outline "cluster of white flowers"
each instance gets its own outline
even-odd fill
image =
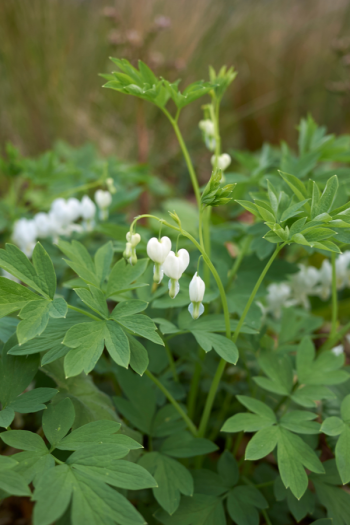
[[[176,253],[171,250],[172,245],[171,241],[168,237],[164,236],[160,239],[154,237],[149,240],[147,244],[147,254],[154,264],[153,273],[153,279],[155,283],[160,284],[165,274],[169,279],[168,285],[169,291],[169,296],[174,299],[179,292],[180,288],[179,281],[190,263],[190,257],[187,249],[179,249]],[[197,319],[204,311],[204,307],[202,303],[205,291],[205,282],[198,276],[196,272],[189,286],[190,304],[188,309],[194,319]],[[136,247],[139,243],[141,239],[140,235],[132,232],[128,232],[126,238],[126,248],[123,255],[130,264],[136,264],[137,260]]]
[[[55,243],[60,235],[70,236],[74,232],[91,231],[95,225],[96,206],[89,196],[85,195],[80,202],[77,198],[70,198],[67,200],[60,198],[53,200],[49,213],[39,212],[31,219],[22,218],[15,222],[13,230],[12,239],[27,256],[31,257],[35,244],[38,239],[52,237]],[[95,201],[99,209],[99,216],[102,221],[108,218],[108,209],[112,201],[112,197],[110,191],[97,190],[95,194]],[[81,219],[81,223],[76,222]]]
[[[282,307],[300,305],[307,309],[310,307],[309,296],[317,296],[324,301],[329,299],[331,295],[332,279],[332,267],[329,260],[325,258],[320,269],[310,266],[308,267],[302,264],[299,265],[300,271],[292,275],[288,282],[276,283],[270,284],[267,289],[266,306],[258,303],[262,309],[264,314],[271,313],[276,319],[281,316]],[[350,251],[347,251],[337,257],[336,264],[336,281],[337,291],[350,286]]]

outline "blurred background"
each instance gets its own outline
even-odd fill
[[[103,155],[114,155],[123,160],[147,162],[162,175],[180,153],[168,123],[156,108],[143,104],[138,100],[101,88],[103,81],[97,74],[114,70],[108,56],[125,57],[135,63],[139,57],[150,65],[156,73],[172,80],[181,78],[183,87],[192,80],[208,79],[208,66],[234,65],[238,72],[237,78],[224,98],[221,119],[224,152],[236,147],[256,151],[265,141],[277,145],[283,139],[293,146],[297,139],[296,127],[301,117],[309,113],[332,133],[348,133],[350,121],[350,0],[175,0],[1,0],[0,5],[0,149],[9,140],[25,155],[36,155],[50,148],[60,138],[77,147],[91,140]],[[209,154],[204,153],[198,122],[201,117],[201,99],[196,110],[184,111],[180,124],[196,158],[197,167],[207,171]]]

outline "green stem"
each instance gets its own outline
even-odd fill
[[[175,382],[179,382],[179,378],[177,372],[175,363],[168,343],[163,338],[163,340],[168,358],[171,371],[172,371],[173,377]]]
[[[206,429],[208,424],[211,411],[220,381],[224,371],[226,363],[225,359],[221,359],[213,379],[208,395],[199,427],[198,434],[199,437],[204,437]],[[284,245],[281,246],[277,245],[276,249],[261,274],[254,288],[246,305],[240,320],[237,326],[232,339],[234,343],[237,341],[241,329],[258,290],[269,268],[280,250]],[[229,339],[231,337],[227,333],[230,333],[230,327],[229,329],[226,334]],[[226,306],[227,305],[226,296],[225,297]],[[228,315],[228,323],[229,321],[229,313]],[[220,282],[222,287],[221,280]]]
[[[268,515],[266,510],[262,509],[262,513],[266,522],[266,525],[272,525],[272,523]]]
[[[91,318],[97,321],[101,321],[102,319],[82,309],[75,307],[71,305],[67,304],[67,307],[70,309],[82,314]]]
[[[198,357],[195,366],[194,374],[193,374],[190,386],[190,390],[189,392],[187,406],[188,410],[188,414],[191,419],[193,419],[194,415],[197,397],[200,380],[200,377],[202,369],[202,362],[205,356],[205,352],[199,347]]]
[[[337,328],[338,306],[337,298],[336,275],[336,255],[333,251],[331,256],[332,270],[332,320],[330,336],[328,337],[332,338],[336,334]]]
[[[236,258],[232,268],[229,273],[228,276],[228,281],[226,286],[226,290],[227,290],[231,287],[232,282],[238,271],[242,261],[248,250],[250,245],[251,240],[251,236],[246,236],[242,244],[242,246]]]
[[[329,350],[333,348],[344,336],[350,329],[350,322],[349,322],[342,328],[331,337],[320,347],[319,352],[321,352]]]
[[[204,239],[203,238],[203,218],[204,210],[202,210],[202,206],[199,211],[199,236],[200,244],[203,249],[205,249]],[[207,286],[207,283],[206,284]]]
[[[185,159],[190,176],[192,183],[198,206],[199,209],[201,205],[201,197],[198,183],[195,171],[186,145],[184,141],[180,130],[177,122],[178,118],[178,112],[175,120],[165,108],[161,108],[169,120],[172,125],[178,140],[181,149]]]
[[[186,422],[189,429],[194,436],[198,435],[197,434],[197,429],[192,421],[177,402],[172,395],[164,385],[147,369],[144,374],[149,377],[164,394],[167,398],[184,420]]]
[[[285,243],[281,245],[277,245],[275,250],[265,267],[260,276],[253,290],[245,307],[242,315],[234,333],[233,337],[233,341],[236,342],[240,333],[242,327],[246,317],[258,291],[262,282],[274,260],[278,254],[280,250],[284,247]]]

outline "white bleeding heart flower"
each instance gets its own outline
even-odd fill
[[[331,352],[336,356],[338,356],[344,353],[344,346],[341,344],[332,348]]]
[[[179,291],[180,287],[178,282],[184,272],[188,266],[190,259],[188,251],[184,249],[180,249],[176,254],[171,250],[164,262],[163,266],[163,270],[166,276],[169,277],[169,294],[171,298],[175,298]]]
[[[329,298],[331,294],[332,280],[332,266],[328,259],[325,259],[322,264],[321,268],[318,272],[319,276],[319,284],[315,288],[315,295],[318,295],[321,299],[325,301]]]
[[[67,210],[70,218],[70,222],[73,222],[80,218],[82,213],[82,206],[79,200],[75,198],[69,198],[67,202]]]
[[[336,260],[336,281],[337,289],[339,290],[349,285],[350,279],[350,272],[349,268],[350,264],[350,251],[346,251],[338,256]]]
[[[215,136],[215,127],[213,121],[212,121],[209,119],[204,119],[206,120],[201,120],[199,123],[199,127],[204,133],[204,134],[212,137]]]
[[[111,204],[112,200],[112,196],[110,192],[99,189],[95,193],[95,201],[98,206],[100,210],[99,215],[101,220],[106,220],[108,217],[108,209]]]
[[[50,213],[56,223],[64,226],[69,224],[71,221],[71,211],[65,199],[59,198],[53,201],[51,205]]]
[[[292,275],[290,280],[291,284],[293,299],[293,304],[301,304],[304,308],[309,309],[310,305],[308,297],[310,295],[315,295],[317,291],[316,288],[319,278],[319,273],[317,269],[313,267],[307,267],[302,264],[299,265],[300,271],[297,273]]]
[[[171,249],[171,241],[168,237],[164,236],[159,240],[154,237],[149,240],[147,244],[147,253],[150,259],[155,263],[154,266],[153,278],[154,282],[159,284],[162,280],[164,274],[162,266],[166,259]]]
[[[219,155],[217,159],[217,168],[222,170],[223,172],[231,163],[231,158],[229,154],[224,153],[220,155]],[[211,158],[211,164],[214,166],[216,162],[216,157],[214,154]]]
[[[37,238],[37,228],[35,224],[34,220],[30,220],[23,218],[15,222],[12,237],[13,240],[25,254],[27,257],[31,257],[32,253],[34,249]]]
[[[86,221],[90,221],[95,218],[96,211],[96,207],[94,203],[90,198],[90,197],[86,195],[82,198],[81,205],[81,215]]]
[[[53,217],[46,213],[42,212],[36,214],[33,219],[37,230],[37,236],[40,238],[44,238],[50,236],[54,234],[59,226],[56,222],[55,224]]]
[[[200,315],[204,312],[204,307],[202,303],[204,297],[205,289],[205,284],[203,280],[198,276],[196,272],[190,283],[189,288],[189,294],[191,302],[188,309],[193,319],[198,319]]]

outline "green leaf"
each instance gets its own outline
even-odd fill
[[[29,431],[23,430],[12,430],[9,432],[2,432],[0,435],[1,438],[7,445],[20,450],[31,451],[43,453],[48,453],[48,450],[43,440],[39,435]]]
[[[344,485],[350,481],[350,428],[346,425],[341,434],[337,442],[335,449],[336,462],[339,474]]]
[[[26,392],[21,395],[14,400],[10,402],[8,406],[17,412],[24,414],[28,413],[42,411],[40,410],[47,409],[45,403],[51,400],[58,392],[58,390],[51,388],[36,388],[36,389]]]
[[[302,406],[307,407],[313,407],[317,406],[317,401],[324,399],[335,399],[335,394],[325,386],[318,385],[318,386],[309,385],[299,387],[291,396],[294,402]]]
[[[264,509],[268,507],[267,502],[258,489],[248,486],[239,486],[230,491],[227,502],[227,506],[228,512],[232,520],[238,525],[259,525],[259,512],[255,509]]]
[[[317,415],[313,413],[304,411],[294,410],[282,416],[280,420],[280,425],[285,428],[294,432],[302,434],[318,434],[320,430],[320,423],[311,420],[316,419]]]
[[[232,453],[227,450],[225,450],[221,455],[217,464],[217,469],[218,473],[227,487],[231,487],[237,484],[239,477],[239,469],[238,464]]]
[[[6,492],[11,495],[18,496],[31,496],[31,492],[27,484],[21,475],[6,468],[3,472],[3,465],[1,465],[0,476],[0,489]]]
[[[146,301],[135,300],[131,300],[123,301],[116,305],[109,317],[115,320],[118,320],[118,318],[130,316],[139,313],[143,311],[147,308],[148,304]]]
[[[10,426],[15,417],[15,412],[11,407],[7,407],[0,411],[0,427],[7,428]]]
[[[110,241],[104,245],[97,250],[94,257],[94,262],[95,266],[96,276],[99,281],[99,287],[104,282],[110,271],[110,267],[112,263],[113,257],[113,245],[111,241]]]
[[[33,265],[17,246],[10,244],[6,244],[5,250],[0,249],[0,267],[7,271],[14,276],[45,297],[53,299],[54,294],[56,290],[56,277],[51,260],[46,252],[43,248],[40,243],[37,243],[33,253]]]
[[[296,196],[299,200],[300,201],[302,201],[308,198],[307,192],[305,187],[303,183],[296,177],[293,175],[280,171],[279,170],[279,174],[292,190]],[[306,207],[310,210],[310,207],[307,203]]]
[[[196,494],[192,497],[182,497],[180,505],[177,511],[171,516],[164,511],[157,511],[155,515],[158,520],[165,525],[226,525],[227,521],[226,520],[223,504],[221,499],[210,495]]]
[[[14,318],[10,317],[5,317],[1,319],[0,320],[0,340],[4,343],[6,343],[11,336],[15,333],[16,327],[18,323],[18,320]]]
[[[248,432],[254,432],[266,428],[271,427],[273,423],[270,418],[266,418],[266,417],[248,413],[240,413],[234,415],[227,420],[220,431],[225,432],[230,432],[234,433],[243,431]]]
[[[73,426],[75,415],[74,407],[72,402],[68,397],[58,403],[49,405],[48,408],[44,413],[42,423],[44,433],[46,437],[53,446],[60,442]]]
[[[133,370],[141,376],[143,375],[146,370],[148,366],[149,362],[148,354],[146,348],[135,338],[129,334],[127,335],[129,341],[130,351],[130,365]]]
[[[336,356],[331,351],[323,352],[316,357],[313,341],[308,337],[304,337],[298,347],[296,363],[299,383],[309,385],[321,385],[319,386],[339,384],[345,382],[349,377],[348,373],[344,370],[338,370],[344,365],[344,355]]]
[[[51,302],[45,299],[41,299],[36,301],[32,301],[25,305],[20,312],[19,316],[22,320],[17,327],[17,334],[19,345],[21,345],[39,335],[44,331],[47,326],[49,319],[49,313]]]
[[[130,351],[128,338],[121,328],[114,321],[104,321],[100,320],[76,325],[69,329],[62,343],[72,349],[65,357],[65,371],[67,377],[75,376],[83,371],[87,374],[93,369],[101,355],[105,345],[113,360],[119,365],[127,368],[130,360]]]
[[[153,489],[153,494],[158,503],[170,514],[173,514],[179,506],[180,502],[180,494],[191,496],[193,495],[193,480],[189,471],[182,465],[175,460],[157,452],[151,452],[146,454],[140,459],[139,464],[148,470],[157,482],[159,488]]]
[[[128,289],[130,285],[140,277],[146,270],[148,264],[149,258],[145,259],[141,259],[137,261],[136,265],[132,266],[126,263],[124,259],[122,259],[116,263],[113,267],[109,277],[106,292],[106,296],[109,297],[120,292]]]
[[[301,208],[305,207],[303,206],[311,199],[305,199],[290,206],[284,211],[281,217],[281,222],[283,222],[301,213]]]
[[[73,240],[72,243],[67,242],[60,239],[57,244],[60,249],[65,255],[69,257],[69,260],[65,260],[70,267],[87,283],[99,287],[100,283],[100,279],[98,275],[93,261],[88,251],[82,244],[77,241]]]
[[[276,352],[265,352],[260,355],[259,363],[262,369],[268,377],[268,379],[263,377],[254,377],[254,381],[262,388],[271,392],[281,395],[288,395],[291,393],[293,385],[293,370],[289,356],[277,354]]]
[[[341,485],[341,481],[334,460],[325,461],[324,465],[326,473],[320,476],[313,474],[310,476],[315,487],[317,496],[320,502],[327,510],[327,515],[332,521],[332,525],[347,525],[350,512],[350,495],[344,490],[340,489],[337,485]]]
[[[279,437],[279,427],[273,426],[268,428],[264,428],[258,431],[249,442],[247,448],[246,447],[245,459],[254,461],[262,458],[266,456],[274,450],[277,444]]]
[[[194,457],[200,455],[205,455],[215,451],[219,448],[213,443],[207,439],[201,438],[195,438],[185,431],[183,432],[176,433],[166,439],[161,445],[160,452],[169,456],[177,458],[183,458]]]
[[[218,355],[228,362],[233,364],[237,363],[239,356],[238,350],[235,344],[232,340],[220,335],[202,331],[191,329],[192,333],[196,339],[199,345],[207,352],[214,348]]]
[[[315,216],[319,215],[323,213],[327,213],[330,212],[337,193],[339,184],[338,183],[338,178],[335,174],[334,176],[330,178],[327,182],[326,186],[315,208]]]
[[[106,319],[109,317],[109,313],[108,308],[103,292],[99,289],[92,285],[88,285],[90,290],[83,288],[74,288],[75,292],[84,303],[92,310],[97,313],[101,316]]]
[[[254,413],[268,419],[273,423],[276,423],[276,416],[273,410],[267,405],[261,401],[258,400],[251,397],[246,396],[242,395],[237,395],[237,400]]]
[[[334,416],[332,416],[323,421],[320,431],[324,433],[329,436],[336,436],[342,433],[345,428],[344,422],[338,417]]]
[[[69,504],[71,499],[73,489],[74,479],[72,475],[71,470],[67,465],[59,465],[59,466],[48,470],[40,479],[35,489],[33,499],[37,502],[34,508],[33,519],[34,517],[34,525],[50,525],[62,516]]]
[[[32,260],[34,268],[38,277],[37,280],[40,284],[41,289],[49,298],[53,299],[56,291],[57,282],[56,281],[56,275],[54,269],[53,264],[49,256],[42,246],[38,241],[32,255]]]
[[[0,361],[0,400],[4,408],[6,406],[26,389],[36,375],[39,364],[39,356],[30,356],[26,357],[22,356],[13,356],[8,354],[8,351],[15,345],[17,341],[15,336],[12,336],[4,346],[2,350],[2,355]]]
[[[157,483],[147,470],[140,466],[125,460],[121,461],[120,458],[124,457],[129,453],[129,449],[121,445],[115,444],[95,444],[81,448],[72,454],[67,461],[69,465],[85,474],[93,480],[102,481],[110,485],[120,488],[134,490],[157,487]]]
[[[156,331],[157,329],[155,323],[148,317],[142,314],[138,315],[132,316],[127,316],[120,318],[116,321],[125,328],[135,334],[145,338],[157,344],[164,346],[164,342],[163,341]]]
[[[280,475],[283,482],[286,488],[290,488],[296,498],[300,499],[307,489],[308,482],[308,478],[303,467],[307,468],[312,471],[318,473],[325,473],[322,464],[313,450],[298,436],[282,428],[279,429],[277,456]]]
[[[61,450],[78,450],[79,448],[92,443],[110,443],[109,438],[114,435],[119,431],[121,424],[113,421],[101,420],[103,421],[93,421],[74,430],[60,441],[60,443],[56,446]]]
[[[27,288],[22,285],[8,279],[4,277],[0,277],[0,317],[2,317],[21,309],[31,301],[37,301],[40,297]]]
[[[67,314],[68,308],[66,301],[62,298],[56,298],[50,303],[49,310],[49,316],[53,318],[66,318]]]

